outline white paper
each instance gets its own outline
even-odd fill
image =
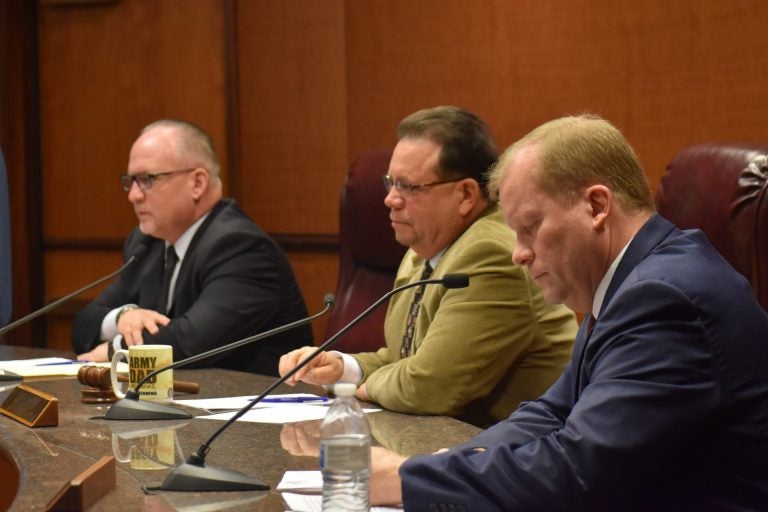
[[[315,405],[296,403],[298,404],[272,404],[268,407],[259,408],[255,408],[249,411],[236,421],[240,421],[279,424],[323,419],[329,408],[321,405]],[[236,411],[209,415],[196,416],[195,419],[228,420],[238,412]],[[362,409],[367,413],[377,412],[382,409]]]
[[[40,364],[61,363],[71,362],[70,359],[59,357],[47,357],[45,358],[39,358],[16,360],[0,361],[0,367],[10,369],[17,367],[35,366]]]
[[[327,407],[314,405],[300,404],[271,404],[275,406],[257,408],[253,408],[236,421],[254,422],[276,424],[281,424],[302,421],[323,419],[328,410]],[[235,412],[228,412],[211,415],[196,416],[195,419],[228,420],[237,413]]]
[[[244,396],[228,397],[208,399],[192,399],[174,400],[176,404],[207,410],[240,410],[259,395],[252,395],[250,396]],[[304,393],[293,393],[295,394],[268,395],[264,398],[285,397],[304,399],[317,399],[317,401],[305,402],[297,404],[282,404],[270,402],[263,402],[255,405],[254,408],[261,407],[269,407],[279,405],[298,405],[305,404],[328,405],[333,402],[331,399],[323,401],[323,397],[317,395]]]
[[[282,496],[288,507],[288,510],[292,512],[322,512],[322,495],[309,495],[284,492]],[[370,512],[393,512],[402,511],[402,508],[390,507],[371,507]]]
[[[283,492],[282,496],[287,506],[287,510],[293,512],[322,512],[322,495],[307,495]]]
[[[289,490],[310,492],[311,491],[321,492],[323,483],[322,479],[322,475],[320,471],[286,471],[282,479],[278,484],[276,489],[279,491]]]
[[[0,369],[8,370],[23,377],[71,376],[77,376],[79,370],[82,366],[87,365],[110,367],[110,363],[106,362],[102,363],[83,362],[57,357],[49,357],[47,358],[38,358],[22,360],[18,360],[0,361]],[[118,373],[128,373],[128,365],[123,361],[118,364]]]

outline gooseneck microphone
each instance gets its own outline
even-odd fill
[[[327,313],[335,305],[335,296],[329,293],[324,296],[324,309],[316,314],[228,344],[189,357],[150,372],[139,381],[134,388],[127,390],[124,398],[119,400],[112,405],[105,415],[104,419],[117,420],[146,420],[169,419],[183,419],[193,417],[188,412],[147,400],[139,400],[139,389],[148,381],[152,379],[158,374],[171,369],[185,366],[212,356],[231,351],[246,345],[309,323],[315,319]]]
[[[393,289],[384,295],[322,344],[304,360],[272,384],[258,396],[253,399],[228,420],[181,465],[171,472],[158,489],[172,491],[191,491],[195,492],[218,491],[265,490],[270,487],[261,481],[236,471],[206,466],[205,459],[210,449],[211,443],[233,423],[245,414],[271,392],[319,355],[323,351],[335,344],[343,335],[393,295],[411,287],[429,284],[441,284],[447,288],[463,288],[469,286],[469,276],[465,274],[446,274],[440,279],[428,279],[412,282]]]
[[[0,337],[15,328],[26,323],[51,310],[69,301],[80,294],[110,279],[119,274],[144,256],[148,250],[145,245],[139,245],[128,260],[117,270],[45,306],[1,328],[0,329]]]

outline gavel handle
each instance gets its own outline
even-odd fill
[[[198,394],[200,389],[199,383],[186,381],[173,380],[173,387],[174,391],[193,394]],[[117,378],[119,382],[129,382],[128,376],[119,374]]]

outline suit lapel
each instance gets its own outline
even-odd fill
[[[598,318],[598,320],[616,292],[635,267],[676,227],[659,215],[653,215],[638,232],[630,243],[608,287]],[[576,338],[574,346],[573,358],[575,370],[574,377],[574,395],[577,400],[582,388],[581,381],[588,382],[587,376],[583,374],[583,365],[588,344],[594,332],[599,329],[599,319],[591,333],[587,329],[588,317],[586,317],[581,325]]]
[[[659,215],[653,215],[638,232],[630,243],[608,287],[598,318],[615,293],[630,273],[668,234],[676,227]]]
[[[175,317],[178,311],[184,312],[191,306],[185,302],[185,298],[193,295],[189,287],[194,285],[188,275],[191,272],[194,265],[195,251],[196,247],[200,244],[206,232],[221,212],[228,206],[235,202],[231,199],[221,199],[213,208],[208,216],[203,222],[195,233],[185,254],[180,266],[173,294],[174,299],[172,304],[172,308],[167,315],[170,317]]]

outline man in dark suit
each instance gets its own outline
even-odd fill
[[[380,449],[373,455],[372,503],[403,502],[406,510],[609,511],[768,511],[768,316],[755,300],[748,282],[728,265],[698,230],[681,231],[654,212],[652,196],[635,154],[616,127],[592,115],[558,119],[540,126],[507,150],[491,175],[492,189],[498,192],[506,221],[518,233],[514,262],[525,265],[548,301],[565,304],[586,316],[575,341],[573,358],[561,377],[540,399],[524,404],[507,419],[460,446],[440,453],[408,459]]]
[[[72,332],[73,348],[80,358],[95,361],[105,361],[119,345],[166,344],[173,346],[175,361],[308,316],[306,308],[288,260],[279,247],[230,199],[223,199],[218,160],[210,137],[197,126],[178,120],[161,120],[147,126],[133,145],[129,156],[128,173],[120,178],[139,220],[139,226],[128,236],[123,257],[130,258],[142,244],[147,248],[146,254],[76,316]],[[307,325],[198,364],[276,375],[278,358],[286,351],[312,342],[311,329]]]

